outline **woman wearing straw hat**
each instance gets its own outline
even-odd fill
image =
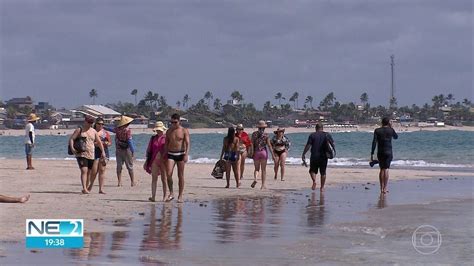
[[[288,152],[290,146],[290,142],[288,138],[284,135],[285,129],[279,127],[275,132],[274,130],[274,135],[271,141],[273,147],[274,155],[275,153],[274,162],[274,173],[275,173],[274,177],[275,181],[277,178],[278,170],[279,166],[281,170],[281,181],[284,181],[285,165],[285,163]]]
[[[31,113],[28,118],[27,121],[28,122],[25,127],[25,150],[27,165],[27,170],[34,170],[34,168],[32,164],[32,156],[33,150],[35,146],[35,130],[34,125],[40,118],[33,113]]]
[[[116,156],[117,170],[116,168],[118,183],[118,187],[122,186],[121,176],[123,164],[125,163],[130,177],[132,187],[136,185],[133,169],[133,164],[135,147],[132,138],[131,130],[128,128],[129,124],[135,119],[123,115],[117,122],[115,128],[103,127],[108,131],[114,132],[116,134],[115,138]]]
[[[163,187],[163,201],[167,201],[165,200],[168,199],[167,188],[168,187],[166,169],[165,163],[167,159],[167,156],[165,152],[165,148],[166,136],[164,133],[167,129],[162,121],[157,121],[153,130],[157,134],[150,138],[150,139],[146,153],[146,160],[143,166],[146,172],[152,175],[152,181],[151,185],[152,195],[148,200],[154,202],[155,200],[157,185],[158,176],[161,175],[161,179]]]
[[[253,189],[257,183],[257,177],[261,170],[261,178],[262,182],[261,189],[265,189],[266,167],[268,158],[268,154],[267,147],[268,146],[273,159],[274,157],[273,149],[267,134],[264,131],[267,126],[266,121],[260,120],[257,125],[258,131],[253,132],[251,140],[251,147],[250,151],[251,151],[250,157],[252,157],[254,161],[254,181],[251,186]]]

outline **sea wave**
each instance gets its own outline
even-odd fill
[[[392,160],[392,166],[409,167],[444,168],[474,168],[474,165],[470,164],[460,164],[438,163],[429,162],[422,160]],[[356,158],[335,158],[328,161],[328,165],[333,166],[365,166],[369,167],[368,160],[364,159]],[[219,159],[206,157],[200,158],[194,158],[190,157],[189,163],[198,164],[215,164]],[[289,157],[285,160],[287,165],[301,165],[302,161],[301,158]],[[43,160],[75,160],[75,157],[68,157],[64,158],[37,158]],[[246,164],[253,164],[253,160],[248,158],[246,160]],[[268,165],[273,165],[273,160],[268,160]],[[116,157],[110,157],[110,161],[116,161]],[[146,161],[143,159],[135,159],[141,162]],[[307,164],[309,165],[309,159],[306,159]]]

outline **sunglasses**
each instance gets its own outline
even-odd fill
[[[179,122],[177,121],[171,121],[172,124],[177,124]]]

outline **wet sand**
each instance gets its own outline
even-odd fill
[[[399,180],[392,182],[391,193],[381,197],[375,190],[373,183],[334,183],[325,193],[313,192],[307,189],[278,189],[269,194],[230,195],[201,200],[197,198],[182,204],[161,204],[143,203],[129,211],[130,217],[100,221],[107,230],[95,230],[86,224],[85,247],[79,250],[25,250],[23,241],[1,242],[2,254],[0,264],[58,264],[75,263],[106,264],[114,263],[129,264],[240,265],[244,264],[257,265],[312,265],[316,263],[335,264],[392,264],[396,263],[409,264],[429,263],[462,265],[472,262],[473,217],[472,177],[451,176],[440,178]],[[438,251],[430,256],[417,253],[412,244],[412,236],[417,227],[424,224],[435,226],[443,236],[443,241]]]

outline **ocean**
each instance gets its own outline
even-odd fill
[[[474,168],[474,132],[458,131],[440,131],[434,132],[422,131],[420,132],[401,132],[398,139],[392,141],[394,155],[393,166],[407,168],[415,167],[444,168]],[[336,158],[329,161],[329,165],[340,166],[367,166],[369,158],[373,134],[366,132],[343,132],[339,133],[331,133],[335,141],[337,153]],[[207,134],[191,134],[191,144],[190,163],[215,163],[220,155],[224,133],[211,133]],[[75,158],[67,155],[67,146],[68,136],[53,136],[37,136],[37,145],[34,151],[34,158],[44,160],[71,160]],[[24,136],[0,136],[0,159],[15,159],[24,158]],[[287,164],[300,164],[302,152],[308,137],[309,133],[294,133],[286,135],[292,143],[287,160]],[[133,138],[137,147],[136,158],[142,162],[145,157],[145,153],[150,134],[134,134]],[[111,160],[114,160],[115,149],[111,147]],[[252,161],[248,159],[249,164]]]

